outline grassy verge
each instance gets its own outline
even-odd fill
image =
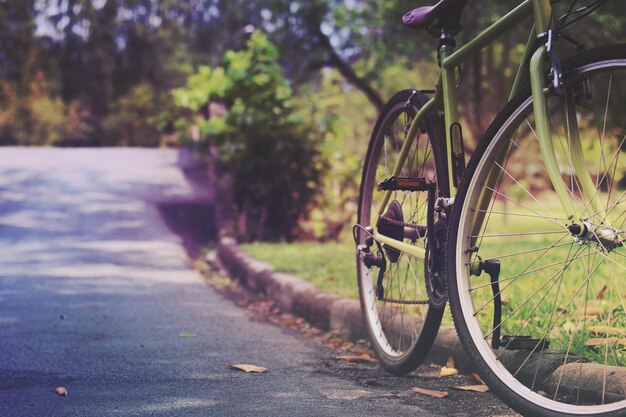
[[[340,243],[328,243],[306,242],[304,243],[258,243],[243,245],[244,250],[257,259],[273,265],[277,270],[294,275],[308,281],[317,287],[331,293],[346,297],[358,299],[358,292],[356,276],[354,244],[350,242]]]
[[[584,269],[595,267],[597,273],[607,277],[617,273],[611,263],[595,260],[591,263],[575,262],[568,269],[565,279],[556,281],[562,260],[571,257],[567,246],[540,257],[540,262],[534,263],[537,253],[533,252],[523,256],[503,258],[501,278],[506,279],[502,288],[512,281],[506,278],[528,269],[536,269],[540,265],[555,266],[523,276],[523,282],[527,285],[514,285],[503,291],[503,334],[519,334],[524,332],[537,338],[547,336],[553,349],[564,352],[581,355],[594,362],[622,366],[626,366],[626,355],[621,343],[625,343],[623,326],[625,322],[622,297],[616,297],[614,288],[603,289],[588,280]],[[357,300],[358,292],[356,277],[354,247],[351,242],[337,243],[306,243],[277,244],[259,243],[244,245],[244,249],[254,257],[272,265],[278,270],[304,279],[322,290]],[[510,253],[524,254],[529,248],[550,247],[550,241],[495,239],[494,243],[484,243],[481,248],[485,256]],[[475,284],[484,288],[474,291],[473,300],[478,305],[488,304],[493,296],[487,280],[488,275],[474,278]],[[597,348],[585,345],[590,339],[607,338],[614,335],[608,331],[615,331],[619,337],[606,350],[606,343]],[[493,315],[491,306],[480,311],[478,318],[487,333],[491,327]],[[447,312],[443,325],[453,325]],[[610,330],[593,332],[589,329],[610,327]],[[560,281],[562,285],[546,285],[552,282]],[[602,301],[599,294],[606,292]]]

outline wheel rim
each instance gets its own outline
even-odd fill
[[[402,304],[391,302],[380,302],[376,296],[376,284],[379,270],[375,267],[368,269],[357,259],[359,282],[364,312],[372,340],[378,351],[394,361],[401,361],[408,356],[419,342],[429,308],[423,304]],[[406,117],[412,118],[415,113],[415,108],[405,109],[403,104],[398,104],[390,110],[381,124],[375,146],[371,149],[363,179],[362,192],[360,198],[360,225],[375,225],[378,219],[377,207],[381,205],[383,193],[375,190],[377,183],[392,176],[392,169],[404,138]],[[387,269],[383,283],[385,290],[385,297],[396,300],[413,301],[428,301],[424,278],[424,263],[401,252],[397,262],[391,262],[387,258]],[[410,161],[399,176],[424,177],[433,181],[436,179],[434,161],[428,135],[422,134],[418,138],[412,149]],[[390,198],[401,203],[405,223],[413,223],[426,224],[427,193],[398,192]],[[415,244],[425,247],[424,239],[418,239]],[[371,249],[376,252],[376,244]]]
[[[578,221],[594,229],[583,238],[574,236],[568,228],[571,223],[549,205],[556,199],[552,190],[532,191],[538,185],[529,180],[528,172],[536,168],[539,179],[545,174],[537,157],[533,158],[533,122],[530,116],[531,98],[527,99],[499,130],[478,165],[470,182],[460,215],[455,259],[459,306],[472,343],[497,379],[494,384],[502,383],[526,400],[544,409],[583,416],[626,408],[626,400],[611,396],[607,389],[614,366],[621,373],[626,365],[625,356],[613,334],[624,334],[625,298],[618,289],[626,275],[626,253],[623,243],[625,233],[622,213],[626,211],[626,193],[615,177],[618,171],[626,172],[624,149],[626,127],[611,110],[626,83],[625,61],[609,61],[580,68],[567,86],[577,90],[585,78],[592,82],[593,100],[604,103],[600,116],[599,143],[586,136],[581,140],[591,155],[598,143],[610,152],[600,152],[597,164],[591,163],[589,169],[596,168],[596,188],[607,209],[604,215],[591,208],[591,199],[583,196],[580,180],[573,174],[569,175],[569,190],[580,211]],[[511,336],[532,336],[531,348],[514,353],[524,359],[510,360],[513,355],[501,348],[494,350],[490,344],[494,331],[493,322],[489,322],[489,311],[493,311],[493,293],[489,280],[471,275],[469,270],[479,262],[477,256],[485,260],[497,260],[501,262],[500,293],[504,300],[500,331]],[[567,133],[567,114],[550,118],[553,134],[559,131],[559,118],[565,141],[559,161],[562,172],[574,163],[567,155],[572,144],[572,135]],[[599,395],[582,391],[589,368],[588,364],[579,364],[579,357],[601,366],[592,370],[603,372],[603,392]],[[554,352],[564,360],[547,383],[536,380],[543,360]],[[589,109],[576,111],[582,137],[593,130]],[[613,228],[621,243],[614,248],[598,237]],[[578,386],[573,390],[565,386],[563,376],[575,373],[578,367]],[[610,212],[620,223],[614,227],[601,225]],[[611,129],[619,139],[609,143],[606,134]],[[481,216],[485,219],[480,230],[474,226],[476,218]],[[604,353],[586,343],[601,343]],[[503,217],[518,219],[516,224],[506,224]],[[489,172],[497,172],[495,183],[488,180]],[[563,140],[556,137],[555,152],[559,152],[559,140],[563,146]],[[515,169],[524,174],[516,181]],[[512,245],[505,239],[516,239]]]

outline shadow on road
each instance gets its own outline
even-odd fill
[[[213,202],[207,201],[192,201],[190,202],[170,202],[158,204],[157,206],[167,226],[182,239],[185,248],[189,255],[193,258],[199,255],[200,250],[216,240],[218,230],[215,219],[215,208]]]

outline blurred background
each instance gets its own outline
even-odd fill
[[[233,215],[230,230],[242,240],[303,240],[332,241],[348,239],[355,214],[361,163],[377,112],[395,91],[406,88],[433,89],[436,81],[436,42],[426,31],[412,31],[401,26],[402,13],[433,1],[375,0],[0,0],[0,145],[26,146],[93,147],[128,146],[148,147],[188,146],[209,159],[213,173],[226,184]],[[459,87],[468,153],[505,101],[532,24],[527,22],[464,64]],[[624,1],[609,0],[598,12],[568,29],[568,33],[587,47],[625,40]],[[519,1],[471,0],[464,13],[460,44],[517,5]],[[553,1],[558,17],[572,1]]]

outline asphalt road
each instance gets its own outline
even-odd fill
[[[178,164],[182,160],[176,150],[77,150],[0,148],[0,416],[333,416],[491,416],[513,414],[492,395],[450,391],[449,398],[435,399],[410,392],[412,386],[439,389],[466,382],[463,376],[443,381],[427,368],[405,378],[390,377],[374,365],[338,361],[333,350],[278,326],[257,320],[252,313],[217,294],[193,268],[180,235],[168,227],[190,217],[200,228],[178,228],[188,241],[212,234],[211,203],[214,198],[206,186],[184,175]],[[228,368],[234,363],[251,363],[269,368],[266,374],[249,374]],[[57,386],[65,387],[70,395],[63,397],[54,393]],[[185,332],[196,337],[181,337]]]

